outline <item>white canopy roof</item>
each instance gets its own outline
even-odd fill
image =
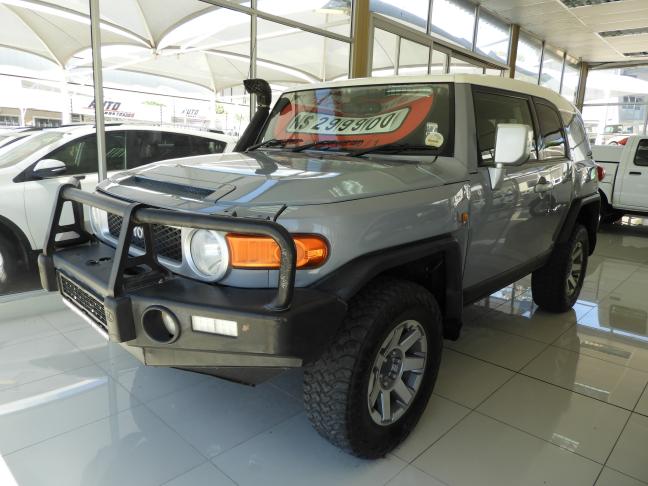
[[[186,81],[214,90],[240,85],[249,73],[250,16],[241,12],[216,6],[197,0],[175,0],[161,4],[160,0],[102,0],[100,4],[102,39],[103,69],[139,72]],[[88,0],[0,0],[0,46],[33,54],[50,61],[66,71],[67,78],[91,77],[90,28]],[[322,44],[323,38],[294,28],[259,19],[259,37],[267,48],[258,50],[258,71],[271,81],[287,85],[333,79],[347,73],[348,65],[348,44],[332,39]],[[294,18],[312,17],[329,0],[303,0],[296,2],[281,0],[263,0],[266,4],[275,3],[281,14]],[[349,24],[332,15],[334,22],[326,26],[335,31],[336,25]]]

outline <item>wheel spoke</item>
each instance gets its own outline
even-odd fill
[[[371,391],[369,397],[369,403],[370,407],[374,407],[375,404],[378,398],[378,396],[381,390],[380,386],[380,382],[378,378],[375,373],[372,373],[372,383],[370,386]]]
[[[575,248],[573,253],[572,256],[572,261],[579,261],[582,255],[582,245],[581,247],[580,245]]]
[[[392,416],[391,411],[391,391],[382,391],[380,395],[381,405],[381,415],[383,422],[391,421]]]
[[[407,334],[400,343],[399,347],[404,354],[407,351],[422,337],[420,332],[418,329],[414,329]]]
[[[411,356],[409,357],[405,357],[403,361],[403,371],[423,371],[425,361],[425,357]]]
[[[404,326],[398,326],[393,332],[389,343],[387,346],[386,351],[388,352],[397,347],[398,347],[402,334],[404,330]]]
[[[573,276],[574,275],[570,275],[568,279],[568,284],[570,292],[571,291],[576,288],[576,282]]]
[[[406,385],[401,378],[397,380],[393,390],[403,404],[407,405],[410,401],[413,395],[412,391]]]
[[[582,266],[580,263],[574,263],[572,266],[572,275],[575,271],[576,272],[580,273]]]

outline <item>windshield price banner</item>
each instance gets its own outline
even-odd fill
[[[362,135],[377,134],[393,132],[399,129],[407,117],[409,112],[409,108],[404,108],[399,110],[369,117],[356,117],[338,116],[315,113],[301,112],[296,115],[286,128],[286,131],[292,133],[302,133],[322,135]]]

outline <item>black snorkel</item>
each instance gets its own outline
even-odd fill
[[[256,78],[244,80],[244,86],[247,92],[256,95],[258,108],[246,129],[239,139],[234,149],[235,152],[243,152],[253,144],[257,140],[260,131],[264,125],[269,115],[272,98],[272,93],[269,83],[265,80]]]

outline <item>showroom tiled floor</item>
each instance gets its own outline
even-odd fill
[[[385,459],[371,462],[355,459],[330,446],[311,429],[302,410],[300,372],[289,373],[255,389],[175,370],[143,367],[118,346],[108,345],[74,314],[60,308],[55,295],[32,294],[31,299],[0,303],[0,486],[164,485],[169,486],[268,485],[498,485],[548,484],[618,486],[648,484],[648,227],[621,226],[605,229],[591,263],[581,300],[573,311],[559,316],[537,312],[531,301],[528,278],[467,309],[465,331],[459,341],[446,343],[439,380],[425,415],[409,439]],[[27,307],[31,316],[19,317]]]

